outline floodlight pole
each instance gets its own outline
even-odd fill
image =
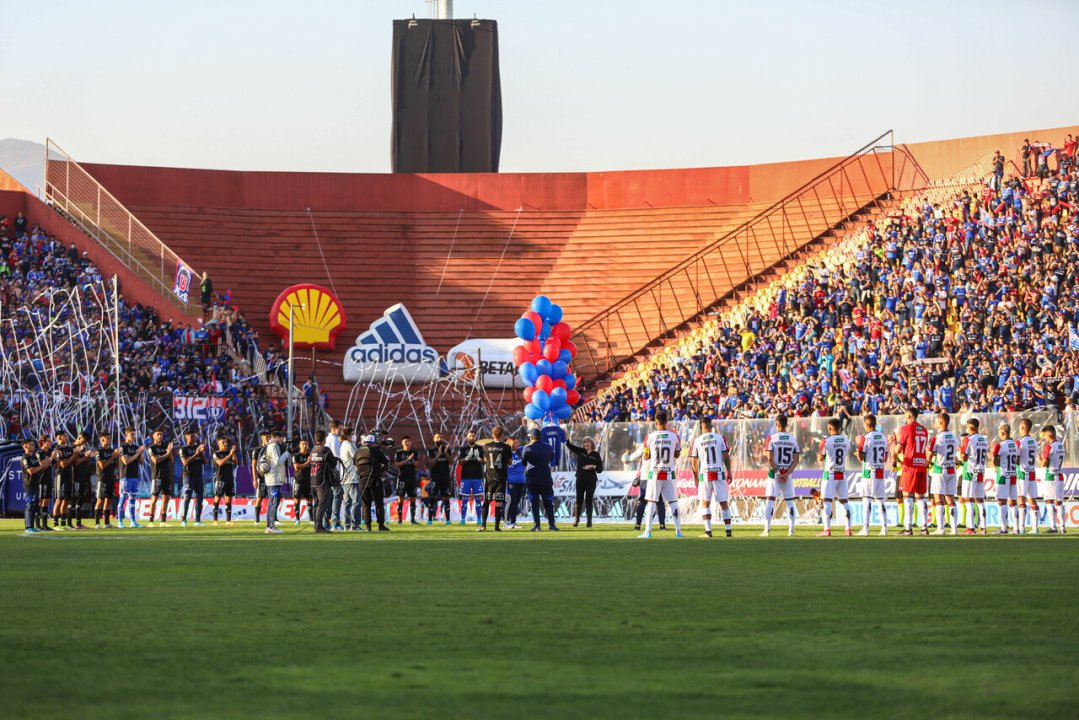
[[[288,344],[287,387],[287,439],[290,443],[293,433],[293,390],[294,352],[293,330],[294,324],[294,310],[297,306],[301,308],[306,308],[306,305],[302,304],[298,305],[289,303],[289,340]]]

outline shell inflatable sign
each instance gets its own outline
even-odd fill
[[[293,343],[298,348],[329,350],[335,349],[337,336],[346,326],[346,317],[344,309],[337,297],[327,288],[312,284],[298,284],[286,289],[279,294],[270,311],[269,322],[272,329],[287,343],[289,335],[289,308],[293,305]]]

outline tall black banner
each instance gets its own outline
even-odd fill
[[[498,172],[502,127],[502,114],[498,51],[497,22],[490,20],[413,20],[394,20],[392,86],[393,122],[391,143],[393,172],[408,173],[446,172]]]

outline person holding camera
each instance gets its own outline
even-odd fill
[[[361,491],[362,512],[363,522],[367,531],[372,531],[372,523],[371,504],[375,503],[375,518],[380,532],[390,531],[385,522],[385,497],[383,483],[383,472],[389,464],[389,460],[372,434],[363,436],[362,445],[356,450],[353,462]]]

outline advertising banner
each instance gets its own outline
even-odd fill
[[[188,421],[217,423],[224,420],[228,401],[224,398],[193,397],[179,396],[173,396],[173,418],[177,421]]]

